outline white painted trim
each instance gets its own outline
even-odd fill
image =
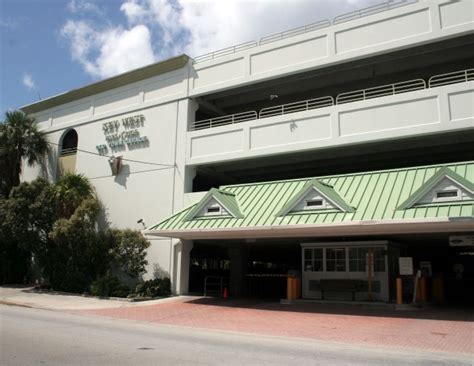
[[[275,226],[264,226],[247,228],[231,228],[203,229],[177,230],[150,230],[146,234],[166,237],[178,237],[184,239],[228,239],[257,238],[290,237],[319,237],[342,236],[372,235],[381,234],[396,234],[448,232],[474,232],[474,217],[459,218],[412,219],[400,220],[374,220],[346,222],[334,224],[285,225]]]

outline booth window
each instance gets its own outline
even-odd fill
[[[309,272],[367,272],[367,255],[371,249],[374,256],[374,261],[373,268],[374,272],[386,272],[385,256],[386,250],[382,247],[345,247],[341,248],[304,248],[304,271]]]
[[[346,252],[345,248],[326,248],[326,271],[331,272],[346,272]]]
[[[323,249],[321,248],[308,249],[310,248],[304,250],[304,270],[307,271],[314,271],[316,272],[323,271]]]
[[[372,249],[374,257],[374,272],[385,272],[385,263],[384,248],[370,248],[364,247],[366,248],[349,248],[349,272],[366,272],[367,268],[367,256],[370,249]]]

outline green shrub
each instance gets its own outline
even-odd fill
[[[135,296],[144,297],[156,297],[169,296],[171,293],[171,283],[169,278],[165,278],[161,279],[157,278],[152,280],[145,281],[137,285],[135,291]]]
[[[115,276],[110,275],[106,275],[100,278],[99,278],[92,283],[90,287],[92,295],[96,296],[107,297],[127,297],[130,292],[130,288],[127,286],[121,283],[119,279]]]

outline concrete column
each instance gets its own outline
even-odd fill
[[[246,283],[245,276],[247,272],[248,260],[248,251],[247,247],[239,245],[229,247],[228,251],[230,260],[230,290],[230,296],[237,297],[242,296],[246,294]]]
[[[175,260],[174,269],[175,267],[174,275],[173,292],[178,295],[184,295],[188,293],[189,287],[189,277],[190,257],[190,253],[193,247],[193,241],[181,240],[174,245],[174,256]]]

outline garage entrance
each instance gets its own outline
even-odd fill
[[[206,281],[218,283],[222,278],[228,289],[231,296],[236,297],[257,298],[278,300],[286,297],[287,278],[289,271],[301,271],[301,249],[298,241],[258,240],[242,241],[210,241],[195,241],[190,256],[189,289],[190,294],[203,294],[205,289],[204,285]],[[214,288],[220,286],[216,284]]]
[[[406,245],[402,248],[402,254],[413,258],[413,265],[415,269],[421,269],[423,277],[427,277],[428,291],[429,301],[436,303],[443,304],[467,306],[474,306],[474,247],[470,246],[454,246],[450,245],[450,239],[454,235],[444,234],[438,235],[425,235],[406,237],[399,237],[398,240]]]
[[[302,275],[303,279],[316,273],[315,268],[307,266],[301,274],[303,253],[307,254],[307,243],[319,243],[316,238],[277,240],[266,239],[250,240],[217,240],[195,241],[190,256],[189,293],[203,295],[206,278],[214,277],[210,281],[220,282],[221,277],[224,284],[233,298],[255,298],[277,300],[286,297],[288,273]],[[448,241],[452,234],[390,235],[392,236],[356,238],[370,242],[384,240],[394,244],[397,254],[392,254],[393,250],[388,247],[379,253],[387,258],[385,270],[387,274],[388,297],[383,301],[396,302],[396,278],[399,277],[398,257],[411,257],[415,275],[420,269],[426,289],[428,302],[459,306],[474,306],[474,247],[466,246],[451,246]],[[403,276],[404,302],[411,302],[414,290],[414,276]],[[354,264],[353,249],[347,251],[347,278],[355,278],[351,270]],[[332,278],[330,273],[336,273],[336,278],[345,278],[344,273],[331,271],[326,265],[322,278]],[[348,243],[355,238],[332,238],[332,244]],[[360,291],[355,298],[363,301],[364,293]],[[315,291],[313,295],[308,297],[319,299],[319,293]],[[303,288],[302,294],[308,296],[308,289]],[[362,267],[360,277],[367,273]],[[222,296],[221,290],[213,295]],[[303,281],[302,287],[308,284]],[[319,280],[317,275],[313,280]]]

